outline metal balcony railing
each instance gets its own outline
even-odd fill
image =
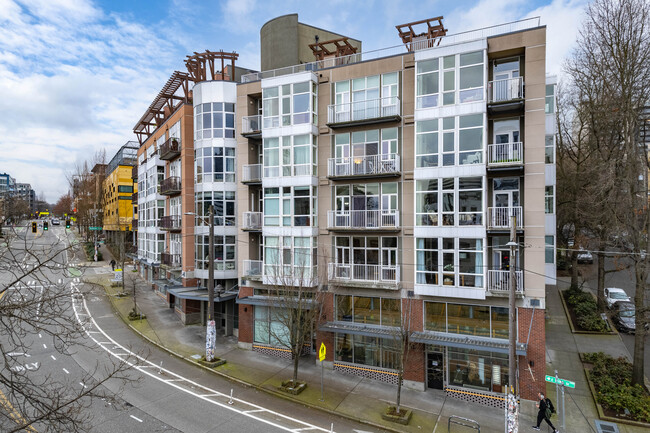
[[[371,265],[330,263],[328,265],[328,278],[331,280],[356,281],[387,282],[392,283],[396,283],[400,281],[400,266]]]
[[[515,77],[513,78],[491,81],[488,84],[488,103],[496,103],[520,100],[524,98],[524,86],[523,77]]]
[[[381,155],[373,155],[337,158],[328,158],[328,176],[332,177],[341,176],[355,176],[390,175],[392,174],[397,175],[401,172],[400,161],[400,156],[397,154],[385,154]]]
[[[244,212],[243,217],[244,215],[243,228],[245,230],[262,230],[262,212]]]
[[[399,117],[401,113],[400,106],[400,99],[395,96],[391,96],[378,99],[350,102],[328,106],[328,124],[359,122],[374,119]]]
[[[172,268],[179,268],[181,265],[181,254],[174,254],[165,252],[161,252],[161,264],[165,265]]]
[[[399,228],[399,214],[397,210],[361,210],[339,211],[328,211],[328,228],[335,229],[372,229],[395,228]]]
[[[510,142],[512,143],[488,144],[488,166],[518,166],[523,164],[523,142]]]
[[[516,216],[516,229],[523,229],[523,212],[521,206],[516,206],[512,207],[488,207],[488,229],[511,229],[511,216]]]
[[[508,292],[510,289],[510,272],[507,270],[488,270],[488,290],[495,292]],[[516,293],[523,293],[523,271],[515,271]]]
[[[181,193],[181,181],[180,177],[173,176],[168,178],[164,179],[160,185],[160,194],[167,195],[173,195]]]
[[[181,151],[181,142],[180,138],[175,137],[171,137],[162,144],[159,150],[159,158],[162,160],[169,160],[174,158],[180,155]]]
[[[261,182],[262,178],[262,164],[253,164],[251,165],[244,165],[242,175],[242,183],[250,183]]]
[[[179,230],[182,228],[181,215],[169,215],[161,217],[159,225],[160,229],[173,231],[174,230]]]
[[[252,116],[244,116],[242,119],[242,135],[251,134],[256,134],[261,132],[261,121],[262,115],[254,115]]]
[[[243,275],[247,277],[261,277],[262,275],[263,262],[260,260],[243,260]]]

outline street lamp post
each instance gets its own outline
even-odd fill
[[[506,404],[506,433],[517,433],[518,429],[518,409],[517,396],[518,392],[516,380],[516,343],[517,339],[516,322],[516,308],[515,299],[516,289],[515,262],[516,232],[516,216],[512,215],[510,218],[511,229],[510,240],[506,245],[510,248],[509,267],[509,354],[509,372],[508,376],[509,380]]]

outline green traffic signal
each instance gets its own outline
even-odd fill
[[[46,221],[44,222],[43,223],[43,230],[46,231],[48,230],[48,222]]]
[[[66,220],[66,228],[67,228],[69,229],[71,225],[70,224],[70,220],[68,220],[70,219]]]

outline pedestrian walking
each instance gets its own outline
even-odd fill
[[[116,262],[113,258],[110,262],[110,264],[112,268],[113,272],[115,269]]]
[[[550,420],[551,417],[554,411],[553,405],[551,401],[545,397],[543,393],[538,393],[538,397],[539,401],[535,406],[539,409],[537,417],[537,424],[534,426],[532,426],[534,430],[540,430],[540,424],[544,419],[551,428],[552,428],[554,433],[559,433],[559,430],[556,429]]]

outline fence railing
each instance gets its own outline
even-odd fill
[[[340,280],[386,282],[400,282],[400,266],[369,265],[332,263],[328,263],[328,278],[331,280]]]
[[[164,160],[168,160],[180,155],[181,149],[181,142],[180,138],[175,137],[171,137],[161,145],[159,152],[160,156],[160,159]]]
[[[488,82],[488,103],[507,102],[507,101],[520,100],[524,98],[524,86],[523,77],[516,77],[512,78],[492,81]]]
[[[181,254],[174,254],[165,252],[161,252],[161,263],[164,265],[171,267],[180,267],[181,265]]]
[[[244,219],[243,224],[243,229],[248,230],[261,230],[262,226],[262,212],[243,212]]]
[[[399,154],[383,154],[381,155],[374,155],[334,158],[328,158],[328,176],[344,176],[367,175],[398,174],[401,170]]]
[[[510,142],[512,143],[488,144],[488,165],[521,165],[523,162],[523,142]]]
[[[355,228],[362,229],[385,228],[399,228],[399,214],[397,210],[353,210],[341,211],[333,210],[328,212],[328,228]]]
[[[252,116],[244,116],[242,119],[242,134],[248,134],[257,133],[261,131],[261,121],[262,115],[254,115]]]
[[[263,262],[260,260],[243,260],[243,275],[248,277],[257,276],[261,276],[262,274]]]
[[[488,270],[488,291],[505,292],[510,291],[510,271],[506,270]],[[523,271],[515,271],[516,292],[523,293]]]
[[[160,187],[160,193],[164,195],[176,194],[181,192],[181,178],[177,176],[173,176],[165,179],[161,182]]]
[[[160,228],[164,230],[177,230],[181,229],[181,215],[168,215],[161,217],[160,222]]]
[[[511,229],[511,216],[516,216],[516,228],[520,229],[523,228],[523,214],[521,206],[507,207],[488,207],[488,228],[493,229]]]
[[[242,182],[261,182],[262,178],[262,164],[253,164],[251,165],[244,165],[242,175]]]
[[[401,111],[400,108],[400,99],[394,96],[377,99],[350,102],[328,106],[328,122],[329,124],[359,121],[387,117],[399,116]]]

